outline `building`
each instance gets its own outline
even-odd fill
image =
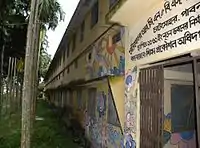
[[[131,130],[126,130],[126,125],[124,129],[124,135],[131,133],[136,143],[137,147],[144,148],[172,148],[177,147],[182,148],[186,147],[191,148],[195,148],[199,147],[200,137],[200,123],[199,108],[200,104],[199,91],[199,87],[200,81],[199,72],[200,22],[199,20],[200,4],[199,0],[165,0],[150,0],[146,1],[136,0],[123,0],[113,14],[108,15],[108,19],[112,22],[117,22],[125,27],[128,35],[128,40],[125,46],[126,75],[125,78],[126,93],[125,98],[125,118],[125,122],[127,126],[134,125],[135,129]],[[130,124],[130,115],[134,115],[131,121],[134,124]]]
[[[66,30],[61,42],[50,66],[45,79],[45,88],[49,101],[53,103],[58,107],[62,107],[67,106],[71,108],[74,116],[79,119],[86,131],[87,136],[92,143],[93,147],[118,147],[122,144],[123,138],[124,114],[124,90],[125,62],[125,32],[124,27],[115,23],[111,23],[106,19],[108,14],[118,5],[117,0],[95,0],[87,1],[81,0],[78,5],[69,25]]]
[[[87,31],[87,38],[84,44],[76,44],[77,48],[74,52],[78,56],[69,56],[67,62],[62,62],[60,56],[66,54],[62,48],[70,46],[69,41],[69,37],[74,37],[73,34],[68,37],[64,37],[53,61],[47,76],[48,80],[46,84],[47,90],[58,88],[62,86],[82,86],[83,91],[81,95],[86,99],[86,108],[90,117],[96,117],[94,122],[88,122],[101,124],[92,124],[94,130],[91,130],[91,126],[87,127],[89,135],[95,138],[90,140],[97,146],[118,147],[123,146],[127,148],[170,148],[179,147],[198,148],[200,140],[200,120],[199,111],[200,107],[199,88],[199,68],[200,54],[198,50],[200,46],[199,37],[200,39],[200,4],[199,0],[148,0],[148,1],[134,0],[98,1],[99,9],[99,19],[96,28]],[[118,62],[118,70],[114,70],[113,65],[107,69],[105,65],[91,70],[91,65],[94,67],[93,61],[102,59],[99,55],[94,52],[97,46],[102,38],[106,37],[108,45],[111,41],[115,43],[115,37],[120,36],[114,47],[122,51],[116,54],[117,59],[121,59],[122,62]],[[76,15],[85,13],[79,13],[82,7],[80,3],[73,18],[78,18]],[[67,74],[62,75],[62,68],[55,67],[62,67],[63,63],[71,63],[64,66]],[[110,123],[111,115],[118,118],[116,123]],[[83,64],[85,60],[86,67],[78,66],[77,71],[75,62]],[[106,51],[110,54],[113,48],[104,48],[100,53]],[[92,4],[88,11],[91,12],[96,5]],[[75,98],[75,92],[71,92],[70,98]],[[52,93],[51,98],[56,94],[55,91],[48,91]],[[108,119],[100,120],[105,114]],[[93,104],[93,111],[90,110],[90,103]],[[92,102],[92,98],[96,98],[96,102]],[[97,58],[90,58],[97,54]],[[72,30],[69,24],[68,31]],[[90,12],[86,16],[91,17]],[[113,58],[110,59],[111,63],[113,63]],[[83,50],[81,54],[77,53]],[[73,70],[76,72],[70,74]],[[125,73],[124,70],[124,62],[125,64]],[[97,96],[101,93],[101,97]],[[99,103],[102,105],[95,105]],[[100,129],[101,131],[95,130]]]

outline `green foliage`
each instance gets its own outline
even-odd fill
[[[13,57],[22,58],[20,57],[24,58],[25,52],[26,41],[27,27],[30,11],[30,0],[0,0],[0,53],[3,47],[5,48],[4,68],[5,75],[7,71],[6,69],[6,65],[8,65],[8,56]],[[57,0],[42,0],[41,2],[40,0],[39,11],[39,17],[41,25],[41,30],[46,30],[50,29],[54,30],[57,26],[59,22],[60,21],[64,20],[64,18],[65,14]],[[47,65],[49,55],[45,53],[47,51],[43,52],[42,53],[42,58],[39,59],[41,59],[45,57],[44,64],[42,64],[41,68]],[[40,70],[42,76],[42,78],[45,72],[42,71],[46,71],[46,66],[44,70]],[[41,48],[45,49],[45,44],[41,44]]]
[[[39,66],[39,80],[44,79],[45,76],[48,70],[49,66],[51,62],[51,55],[47,53],[47,49],[45,48],[43,47],[45,46],[41,46],[40,54],[40,58],[39,63],[40,61]]]
[[[63,130],[61,126],[58,122],[57,118],[52,112],[49,108],[45,101],[39,101],[37,105],[36,115],[45,119],[41,121],[35,121],[33,138],[32,139],[32,148],[75,148],[79,147],[77,145],[73,143],[73,139],[71,135],[68,134],[63,132]],[[0,122],[0,148],[19,148],[20,146],[20,133],[21,113],[19,112],[11,116],[10,118],[6,117],[2,120]]]

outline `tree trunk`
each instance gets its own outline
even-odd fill
[[[8,112],[9,98],[10,98],[9,95],[9,85],[10,73],[11,63],[11,59],[9,56],[9,63],[8,68],[8,72],[6,84],[6,114]]]
[[[4,57],[4,44],[1,52],[1,70],[0,75],[1,73],[0,80],[0,119],[1,117],[3,107],[3,103],[4,97],[3,99],[4,94],[3,96],[4,91],[3,93],[4,89],[3,78],[3,71]]]
[[[11,67],[10,74],[9,85],[10,93],[9,91],[10,95],[9,93],[10,106],[9,110],[10,112],[10,116],[12,114],[13,106],[14,105],[13,100],[13,79],[14,65],[14,58],[11,58]]]
[[[40,38],[40,24],[37,23],[36,28],[36,36],[37,38],[35,40],[35,62],[34,66],[35,72],[35,77],[33,83],[34,81],[34,89],[33,87],[34,93],[32,105],[32,119],[34,123],[35,117],[36,104],[38,93],[38,78],[39,62],[39,57],[40,53],[39,44],[40,40],[39,42]]]
[[[35,23],[34,34],[34,38],[33,42],[32,47],[34,50],[34,60],[33,58],[34,62],[33,63],[32,68],[34,71],[35,72],[33,76],[33,96],[31,100],[31,126],[32,128],[35,120],[35,110],[37,97],[38,83],[37,84],[38,80],[38,60],[39,50],[40,52],[39,48],[40,34],[40,25],[38,19],[39,21],[39,2],[38,2],[36,7],[35,14]]]
[[[14,70],[13,74],[14,72],[13,77],[13,84],[12,82],[13,88],[13,95],[12,93],[13,99],[13,110],[15,113],[16,109],[16,105],[17,107],[16,101],[17,97],[16,99],[16,68],[17,60],[18,59],[14,58],[14,67],[13,72]]]
[[[34,50],[32,44],[33,39],[34,41],[34,37],[35,13],[36,7],[38,6],[37,4],[37,0],[32,0],[31,3],[31,9],[29,21],[27,34],[26,53],[25,59],[24,78],[23,92],[22,103],[22,122],[21,141],[21,148],[30,148],[31,130],[31,102],[33,95],[33,78],[35,74],[35,72],[33,72],[32,66],[34,63]]]

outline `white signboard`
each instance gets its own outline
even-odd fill
[[[154,14],[150,16],[143,28],[138,34],[133,34],[131,39],[131,44],[129,49],[129,53],[133,62],[145,64],[144,63],[152,62],[168,58],[180,54],[186,53],[189,51],[200,48],[200,0],[171,0],[164,2],[163,7]]]

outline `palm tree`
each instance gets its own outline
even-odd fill
[[[30,148],[31,126],[32,128],[33,121],[35,117],[34,116],[37,93],[38,79],[38,66],[39,60],[38,56],[40,52],[39,48],[39,44],[41,44],[40,37],[40,31],[44,29],[53,29],[57,26],[59,21],[63,20],[64,16],[64,14],[59,3],[55,0],[46,0],[40,1],[40,3],[36,0],[32,0],[31,7],[31,11],[29,19],[29,24],[27,36],[27,40],[26,55],[25,59],[24,80],[24,86],[22,102],[22,128],[21,147],[24,148]]]

